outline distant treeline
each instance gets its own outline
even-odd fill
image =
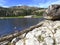
[[[44,10],[44,8],[31,7],[25,6],[17,6],[13,7],[7,8],[0,7],[0,17],[6,16],[4,17],[13,16],[20,16],[33,15],[42,15],[44,11]],[[42,10],[43,10],[43,11],[39,11]]]

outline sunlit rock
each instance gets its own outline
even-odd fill
[[[44,20],[46,21],[42,21],[44,22],[42,26],[34,29],[26,34],[25,36],[22,35],[24,38],[18,40],[15,44],[18,45],[60,45],[60,21],[56,21]],[[12,42],[13,42],[13,41],[12,40]]]
[[[55,5],[50,5],[46,11],[44,12],[43,17],[47,19],[55,19],[53,20],[58,19],[60,19],[60,5],[58,4],[53,4]]]
[[[25,45],[22,43],[24,43],[22,39],[18,41],[17,40],[16,45]]]

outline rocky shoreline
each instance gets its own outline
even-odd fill
[[[15,33],[11,35],[1,38],[0,39],[0,45],[60,45],[60,9],[60,5],[52,5],[45,11],[44,15],[44,19],[45,18],[49,20],[44,20],[42,21],[36,25],[32,26],[29,28],[24,30],[17,33]],[[58,18],[59,20],[57,20]],[[45,15],[45,13],[46,13],[46,14]],[[7,41],[8,40],[10,41]]]
[[[60,9],[60,5],[54,4],[56,5],[52,5],[48,7],[48,8],[43,15],[44,19],[45,18],[49,20],[44,20],[42,25],[40,27],[36,27],[30,31],[26,34],[27,33],[22,34],[22,36],[25,35],[24,38],[17,40],[19,38],[15,38],[11,41],[11,45],[60,45]],[[59,20],[57,20],[58,18]],[[53,22],[53,20],[54,20],[54,21]]]
[[[0,37],[0,44],[4,45],[2,44],[7,44],[12,41],[13,38],[15,38],[19,37],[19,39],[23,38],[22,34],[26,33],[26,34],[30,31],[31,31],[35,28],[39,27],[44,23],[42,22],[40,23],[39,23],[36,25],[30,27],[26,29],[19,32],[14,33],[3,37]]]
[[[27,32],[25,32],[19,36],[12,38],[12,40],[10,41],[4,40],[6,41],[0,42],[0,45],[7,45],[8,44],[9,45],[10,42],[10,45],[38,45],[36,44],[41,45],[60,45],[60,39],[59,41],[60,37],[60,21],[59,20],[55,21],[47,20],[45,20],[37,24],[38,25],[40,26],[35,27],[31,30],[26,33]],[[41,26],[41,24],[42,24],[42,25]]]
[[[25,38],[19,39],[17,42],[17,38],[14,38],[11,42],[11,44],[15,45],[13,44],[18,45],[60,45],[60,39],[59,41],[60,37],[60,21],[55,21],[45,20],[43,23],[43,25],[39,27],[35,28],[31,31],[29,32],[25,35],[26,34],[25,33],[21,36],[26,35],[23,37]]]

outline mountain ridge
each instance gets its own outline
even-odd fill
[[[5,16],[15,16],[28,15],[32,15],[32,11],[33,13],[34,11],[44,9],[44,8],[35,7],[25,6],[14,6],[10,7],[6,8],[8,7],[0,7],[0,17]]]

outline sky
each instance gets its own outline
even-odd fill
[[[29,6],[42,7],[47,8],[49,5],[54,4],[60,4],[60,0],[0,0],[0,6],[5,7],[18,6],[25,5]]]

